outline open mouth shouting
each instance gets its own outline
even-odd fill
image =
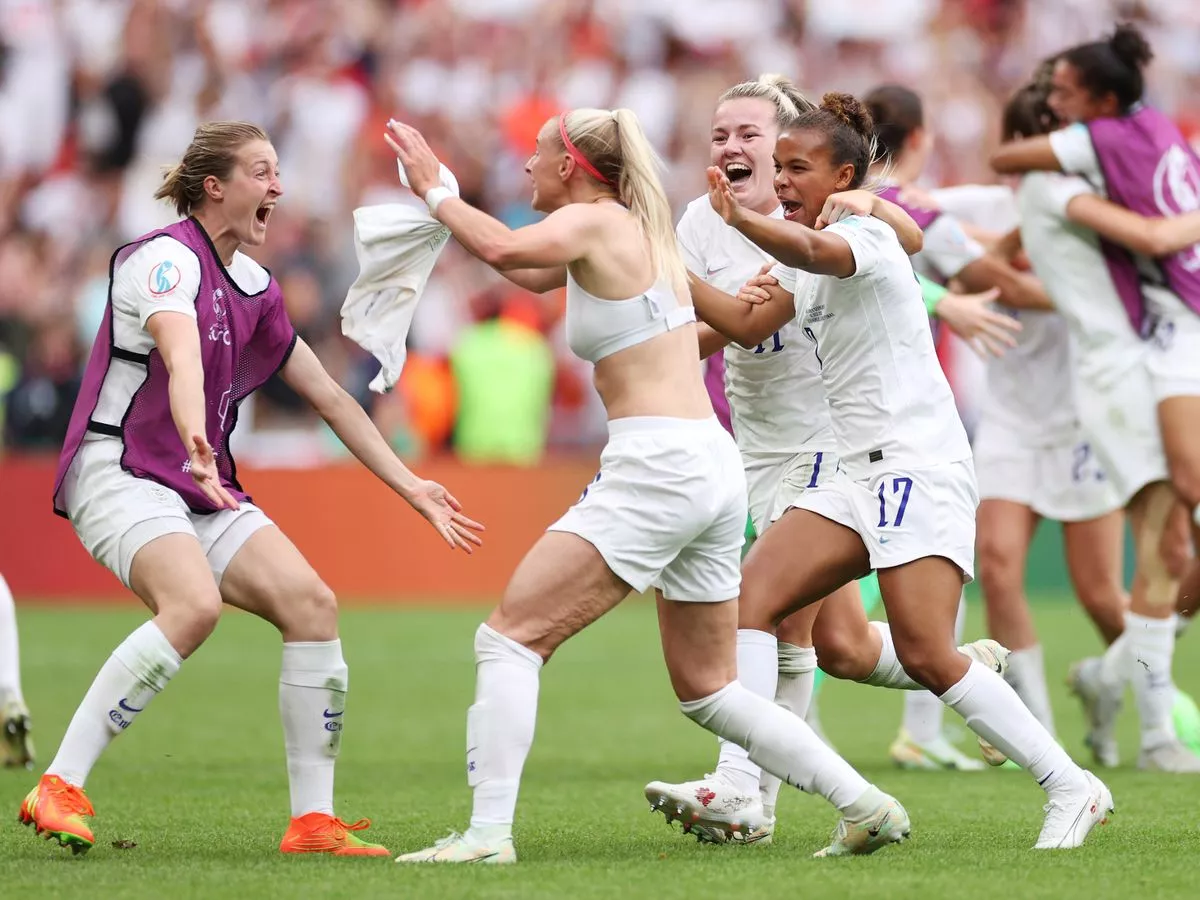
[[[265,228],[269,219],[273,213],[274,203],[265,203],[257,209],[255,215],[256,223],[260,228]]]
[[[803,204],[798,201],[780,198],[780,202],[783,209],[783,215],[786,220],[793,221],[797,219],[803,212]]]
[[[753,174],[752,168],[746,163],[740,160],[727,162],[724,169],[724,173],[735,190],[746,185]]]

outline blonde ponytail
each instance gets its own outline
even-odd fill
[[[618,109],[613,111],[621,157],[623,162],[618,189],[620,199],[630,210],[639,222],[650,245],[652,263],[657,274],[668,278],[677,289],[687,290],[686,270],[678,248],[670,205],[660,179],[663,163],[645,135],[635,113],[628,109]]]
[[[601,183],[615,188],[619,199],[630,211],[642,229],[650,248],[651,260],[657,277],[665,277],[679,290],[687,291],[686,270],[677,245],[670,205],[660,179],[663,164],[647,138],[635,113],[627,109],[608,110],[580,109],[565,114],[563,127],[572,145],[595,170]]]

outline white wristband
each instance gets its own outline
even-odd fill
[[[455,196],[453,191],[444,186],[437,186],[428,191],[425,197],[425,201],[431,215],[436,217],[437,209],[442,202],[447,199]]]

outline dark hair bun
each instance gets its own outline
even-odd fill
[[[847,125],[857,133],[866,138],[872,137],[874,128],[871,116],[866,107],[856,97],[845,93],[831,92],[823,95],[821,105],[821,109],[825,110]]]
[[[1137,70],[1143,69],[1153,58],[1153,52],[1147,40],[1136,26],[1126,23],[1117,26],[1108,43],[1113,52],[1118,58],[1132,69]]]

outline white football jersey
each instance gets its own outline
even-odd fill
[[[1083,178],[1058,173],[1032,172],[1025,175],[1016,194],[1025,251],[1069,329],[1072,368],[1081,385],[1094,392],[1106,393],[1135,369],[1144,366],[1150,345],[1137,337],[1109,275],[1095,232],[1066,220],[1066,207],[1073,197],[1095,191]],[[1054,386],[1038,384],[1038,390],[1052,390]]]
[[[802,451],[832,451],[835,446],[818,363],[811,342],[806,340],[798,323],[793,319],[760,345],[746,349],[732,342],[724,351],[726,393],[736,442],[741,453],[794,453]],[[706,195],[691,202],[677,226],[677,236],[687,268],[712,286],[733,296],[773,258],[719,218]],[[771,216],[782,218],[781,206]]]
[[[904,468],[923,468],[972,458],[970,447],[949,385],[937,358],[927,315],[913,267],[891,227],[875,218],[854,216],[825,228],[848,242],[856,262],[856,273],[846,278],[813,275],[799,281],[796,302],[798,323],[817,355],[842,466],[852,478],[866,478],[878,472]],[[772,271],[786,289],[796,287],[795,270],[779,265]]]
[[[1017,346],[1007,350],[1000,358],[988,358],[986,366],[986,392],[982,405],[982,415],[990,422],[1017,436],[1026,446],[1056,446],[1073,435],[1077,418],[1071,389],[1068,327],[1059,313],[1011,309],[1000,304],[1000,309],[1021,322],[1022,330],[1016,335]],[[1014,192],[1005,185],[965,185],[932,192],[940,206],[963,222],[994,232],[1005,233],[1018,226],[1020,219]]]

